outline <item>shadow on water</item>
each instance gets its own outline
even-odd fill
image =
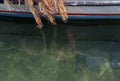
[[[86,23],[89,21],[82,23],[78,23],[58,24],[57,26],[53,26],[47,23],[46,22],[43,29],[43,33],[41,34],[40,30],[37,28],[35,23],[31,22],[23,23],[25,22],[9,21],[0,21],[0,80],[5,81],[119,81],[120,73],[120,40],[120,36],[119,38],[120,32],[119,33],[120,28],[120,24],[109,24],[111,23],[106,24],[102,21],[99,23]],[[43,39],[43,35],[44,33],[44,41]]]

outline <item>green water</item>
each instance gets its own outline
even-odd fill
[[[65,25],[66,24],[60,24],[56,27],[49,24],[45,25],[43,31],[44,29],[44,34],[46,43],[44,42],[43,37],[43,36],[38,28],[37,28],[35,23],[30,23],[10,22],[0,21],[0,81],[120,81],[119,76],[120,78],[120,57],[119,53],[120,53],[119,30],[120,25],[104,25],[100,24],[94,25],[69,24]],[[72,33],[73,37],[72,39],[68,37],[67,32],[68,28]],[[76,50],[73,50],[73,44],[71,43],[74,43],[76,47]],[[55,29],[56,31],[57,32],[53,33]]]

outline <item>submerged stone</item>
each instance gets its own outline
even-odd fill
[[[98,69],[106,63],[108,62],[106,58],[102,57],[89,57],[87,60],[87,65],[89,69]]]
[[[0,47],[3,47],[5,44],[3,41],[0,41]]]
[[[116,70],[120,70],[120,63],[111,63],[111,65],[112,69]]]
[[[109,63],[109,62],[106,58],[102,57],[91,56],[87,54],[83,53],[78,53],[76,56],[76,67],[77,71],[83,69],[81,68],[85,67],[92,70],[98,70],[99,69],[107,63],[108,65]]]

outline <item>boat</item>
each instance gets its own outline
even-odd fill
[[[88,19],[120,19],[120,0],[64,0],[64,5],[66,6],[68,17],[69,15],[69,19],[73,20]],[[4,2],[6,0],[0,0],[0,17],[11,17],[26,18],[33,18],[33,16],[29,9],[24,0],[21,0],[21,3],[20,1],[19,3],[20,0],[12,0],[14,1],[18,1],[17,2],[13,2],[13,4],[5,5]],[[60,15],[58,14],[57,13],[55,17],[58,19],[60,18]]]

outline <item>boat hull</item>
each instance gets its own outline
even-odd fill
[[[111,0],[109,3],[105,2],[104,1],[104,0],[99,1],[99,3],[95,1],[98,1],[96,0],[92,2],[90,2],[90,0],[89,1],[89,3],[88,0],[85,0],[86,2],[82,4],[82,2],[78,2],[78,1],[80,0],[75,0],[77,1],[77,3],[76,4],[74,0],[74,3],[73,0],[66,0],[64,1],[68,4],[66,4],[67,12],[68,15],[70,20],[88,19],[120,19],[120,1],[116,2],[113,1],[115,0]],[[33,18],[33,16],[26,5],[20,5],[14,4],[8,5],[0,4],[0,16],[16,17],[23,18]],[[58,20],[59,19],[61,18],[59,14],[55,14],[57,15],[55,16]],[[113,6],[112,4],[113,2]]]

